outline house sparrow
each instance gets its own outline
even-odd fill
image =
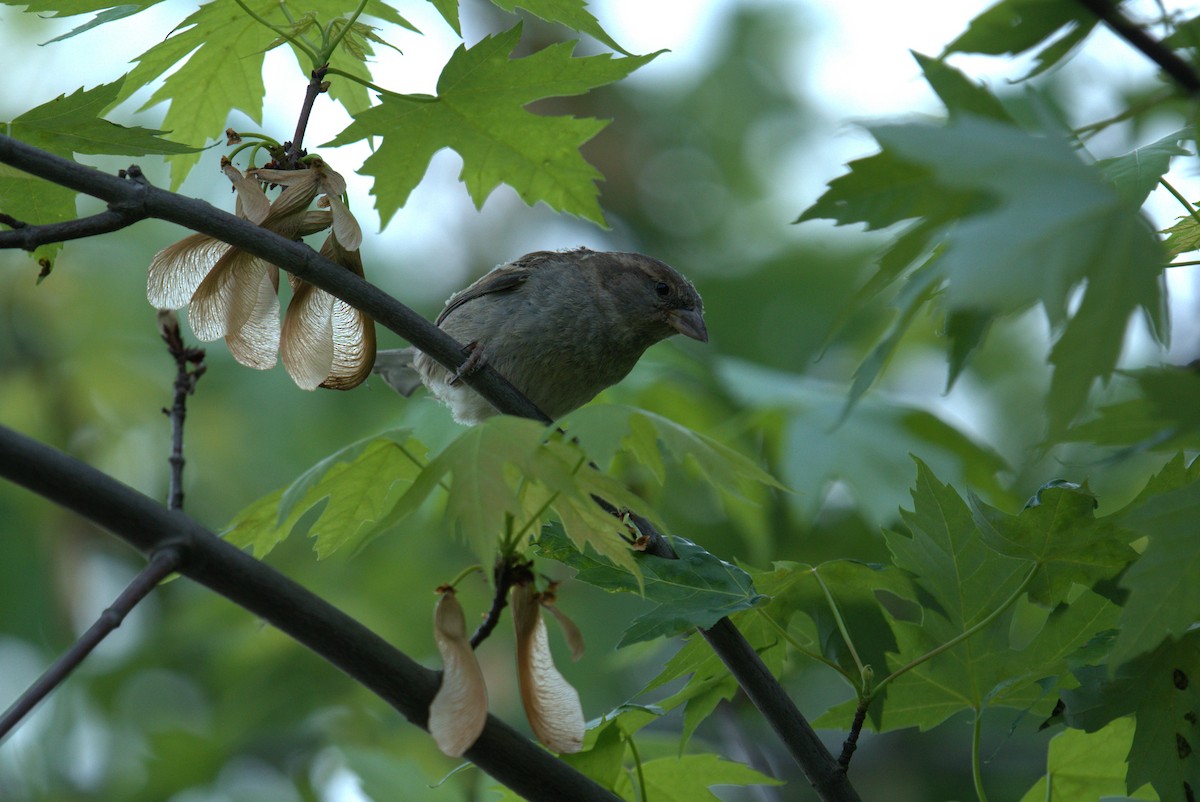
[[[535,252],[496,268],[450,298],[435,323],[461,343],[470,355],[456,375],[414,348],[379,352],[374,370],[402,394],[408,395],[423,382],[435,397],[450,407],[457,422],[473,425],[498,411],[460,380],[486,362],[555,420],[591,400],[597,393],[623,379],[650,345],[678,333],[706,343],[708,339],[701,298],[689,281],[663,262],[637,253],[599,252],[581,248],[563,252]]]

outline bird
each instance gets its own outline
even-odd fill
[[[593,399],[599,392],[625,378],[648,347],[677,333],[701,342],[708,342],[702,299],[690,281],[664,262],[638,253],[596,251],[580,248],[562,251],[537,251],[500,265],[448,299],[435,324],[463,344],[467,359],[457,371],[448,370],[425,354],[410,348],[379,351],[374,370],[392,387],[407,397],[422,383],[440,401],[449,407],[456,422],[472,426],[499,412],[461,380],[486,363],[502,375],[552,419],[558,419]]]

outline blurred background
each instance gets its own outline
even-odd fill
[[[616,87],[534,105],[537,110],[614,119],[584,152],[606,178],[600,191],[610,231],[524,204],[503,186],[477,211],[458,182],[459,157],[443,151],[388,230],[367,238],[362,250],[368,279],[431,317],[448,294],[491,267],[532,250],[579,246],[650,253],[692,277],[704,298],[712,342],[657,345],[627,380],[600,400],[646,407],[726,442],[767,465],[795,494],[731,501],[677,469],[663,492],[645,486],[674,528],[723,558],[768,568],[771,560],[888,559],[879,530],[894,525],[915,473],[909,454],[918,454],[944,480],[1012,510],[1050,479],[1088,480],[1106,510],[1128,501],[1160,456],[1140,453],[1115,462],[1081,446],[1040,450],[1048,329],[1039,311],[998,325],[966,373],[948,394],[936,319],[914,326],[881,382],[838,427],[852,372],[890,320],[886,300],[846,321],[840,315],[888,236],[792,222],[852,160],[875,150],[859,122],[938,113],[909,50],[936,56],[986,4],[972,0],[909,3],[800,0],[648,3],[620,0],[590,7],[614,38],[632,52],[669,51]],[[491,780],[471,768],[444,779],[457,765],[387,706],[294,643],[205,589],[177,580],[154,594],[0,749],[0,798],[7,800],[239,800],[488,799]],[[171,225],[147,221],[126,232],[68,246],[44,283],[23,253],[0,252],[0,422],[71,453],[157,499],[166,495],[169,404],[174,371],[145,298],[145,269],[154,253],[184,234]],[[241,509],[348,442],[404,425],[434,449],[457,432],[447,412],[421,395],[406,402],[374,380],[350,393],[298,391],[281,368],[261,373],[240,368],[216,342],[187,416],[185,511],[218,531]],[[143,561],[120,541],[12,486],[0,485],[0,701],[5,706],[109,604]],[[354,554],[317,561],[304,537],[292,537],[268,560],[429,666],[438,664],[430,629],[434,585],[453,577],[472,557],[433,515]],[[169,0],[132,19],[41,47],[79,23],[0,8],[0,41],[9,89],[0,95],[0,121],[76,88],[113,80],[191,10]],[[643,603],[570,583],[559,599],[590,641],[583,662],[559,661],[592,718],[633,697],[679,645],[665,641],[614,651],[621,629]],[[864,798],[896,802],[972,798],[968,721],[955,719],[932,734],[865,735],[852,776]],[[1073,62],[1041,82],[1075,126],[1109,116],[1149,84],[1154,71],[1102,31]],[[739,697],[699,729],[694,745],[757,764],[791,782],[783,790],[717,791],[723,799],[804,800],[808,787]],[[1020,797],[1044,768],[1045,735],[1018,710],[992,713],[985,737],[985,775],[996,800]],[[426,34],[383,32],[404,54],[383,50],[376,80],[394,90],[432,92],[438,71],[458,42],[429,5],[400,10]],[[1195,359],[1200,336],[1190,318],[1191,275],[1172,274],[1176,329],[1172,354],[1158,354],[1135,323],[1123,364]],[[305,83],[289,53],[269,54],[268,105],[262,130],[286,139]],[[503,631],[480,650],[496,713],[521,726],[509,635]],[[812,718],[852,693],[822,667],[793,662],[785,681]],[[1025,91],[1009,82],[1028,71],[1021,60],[955,57],[952,63],[1004,94]],[[1151,142],[1181,123],[1155,119],[1091,141],[1098,158]],[[232,207],[215,149],[205,155],[181,191]],[[467,42],[510,26],[514,18],[476,0],[465,0],[461,14]],[[681,720],[677,712],[641,734],[642,757],[675,754]],[[342,130],[347,118],[318,104],[308,139],[310,151]],[[150,94],[142,92],[108,118],[155,127],[159,109],[137,110]],[[349,193],[366,231],[378,231],[365,180],[353,179]],[[533,51],[565,34],[527,18],[523,48]],[[367,153],[353,147],[321,154],[348,178]],[[488,590],[481,581],[463,590],[466,609],[484,610]],[[141,159],[152,182],[167,185],[163,164]],[[1150,210],[1166,226],[1177,213],[1166,203]],[[261,128],[236,112],[232,126]],[[92,161],[114,171],[128,161]],[[381,332],[381,348],[402,344]],[[578,52],[605,52],[586,40]],[[834,749],[845,732],[828,731]]]

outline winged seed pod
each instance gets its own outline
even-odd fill
[[[194,234],[157,253],[150,266],[147,288],[148,301],[158,308],[176,309],[189,304],[189,321],[198,339],[209,341],[224,337],[232,355],[241,364],[261,370],[275,366],[277,354],[282,349],[285,365],[298,386],[311,390],[319,386],[347,390],[361,383],[371,371],[375,351],[373,320],[305,283],[289,278],[295,292],[288,311],[298,318],[281,331],[278,297],[279,268],[251,254],[204,235]],[[318,159],[306,169],[289,171],[258,169],[244,175],[224,157],[221,168],[237,192],[237,215],[292,240],[332,227],[333,233],[321,253],[359,275],[363,275],[358,249],[362,239],[361,228],[340,198],[345,189],[345,179]],[[274,202],[269,202],[259,182],[281,185],[284,189]],[[313,211],[308,208],[318,196],[328,211]]]
[[[578,693],[555,668],[549,647],[547,631],[541,612],[541,603],[531,583],[514,585],[511,593],[512,611],[516,635],[519,689],[528,721],[537,738],[553,752],[572,753],[582,750],[585,722]]]
[[[459,757],[475,743],[485,726],[488,713],[488,699],[483,675],[467,636],[465,618],[453,587],[438,588],[441,595],[435,607],[434,618],[434,630],[435,640],[443,662],[442,683],[430,706],[428,728],[439,749],[448,756]]]
[[[311,284],[296,279],[288,274],[294,292],[280,333],[279,352],[285,367],[297,386],[309,390],[319,387],[348,390],[363,382],[370,374],[374,364],[376,351],[374,322],[368,315]],[[334,232],[330,232],[321,249],[321,255],[341,265],[360,277],[364,275],[362,264],[358,251],[344,248]]]
[[[539,596],[539,601],[543,608],[554,617],[560,626],[571,652],[572,661],[579,661],[585,652],[585,642],[581,631],[575,623],[563,612],[556,605],[559,582],[553,581]]]

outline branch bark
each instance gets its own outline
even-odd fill
[[[0,135],[0,162],[125,208],[131,206],[148,217],[163,219],[216,238],[261,257],[363,311],[454,372],[466,360],[461,345],[417,313],[359,277],[322,257],[305,244],[287,239],[200,201],[156,188],[144,182],[109,175]],[[723,619],[704,635],[782,740],[792,756],[823,799],[844,802],[859,799],[844,772],[746,640],[728,619]],[[503,413],[550,422],[547,416],[489,365],[464,377],[465,382]],[[354,625],[354,637],[331,628],[320,637],[301,626],[311,643],[280,624],[276,625],[337,664],[341,648],[350,648],[359,636],[379,641],[378,636],[343,616],[344,621]],[[248,586],[241,577],[248,567],[234,561],[224,566],[233,572],[228,578],[205,572],[198,580],[250,610],[262,613],[242,601]],[[427,689],[419,710],[400,711],[423,727],[432,690]],[[381,696],[392,687],[361,681]],[[475,761],[487,772],[509,784],[483,762]],[[466,755],[474,761],[483,740]],[[116,533],[124,535],[100,519],[87,516]],[[571,795],[551,798],[584,799],[591,797]],[[256,566],[255,560],[235,551],[241,558]],[[287,610],[275,610],[287,622]],[[331,640],[319,651],[325,637]],[[57,502],[59,497],[41,493]]]
[[[182,556],[178,571],[259,616],[327,660],[378,695],[415,724],[425,729],[429,704],[438,687],[440,676],[398,651],[365,626],[291,580],[224,541],[181,512],[168,510],[157,502],[93,468],[32,439],[0,425],[0,475],[96,523],[125,540],[151,558],[170,549]],[[482,735],[465,756],[490,775],[529,800],[590,800],[615,802],[618,798],[492,715]]]
[[[1191,96],[1200,95],[1200,77],[1194,68],[1163,43],[1155,39],[1124,15],[1112,0],[1077,0],[1080,4],[1098,17],[1116,34],[1153,61],[1183,89]]]

